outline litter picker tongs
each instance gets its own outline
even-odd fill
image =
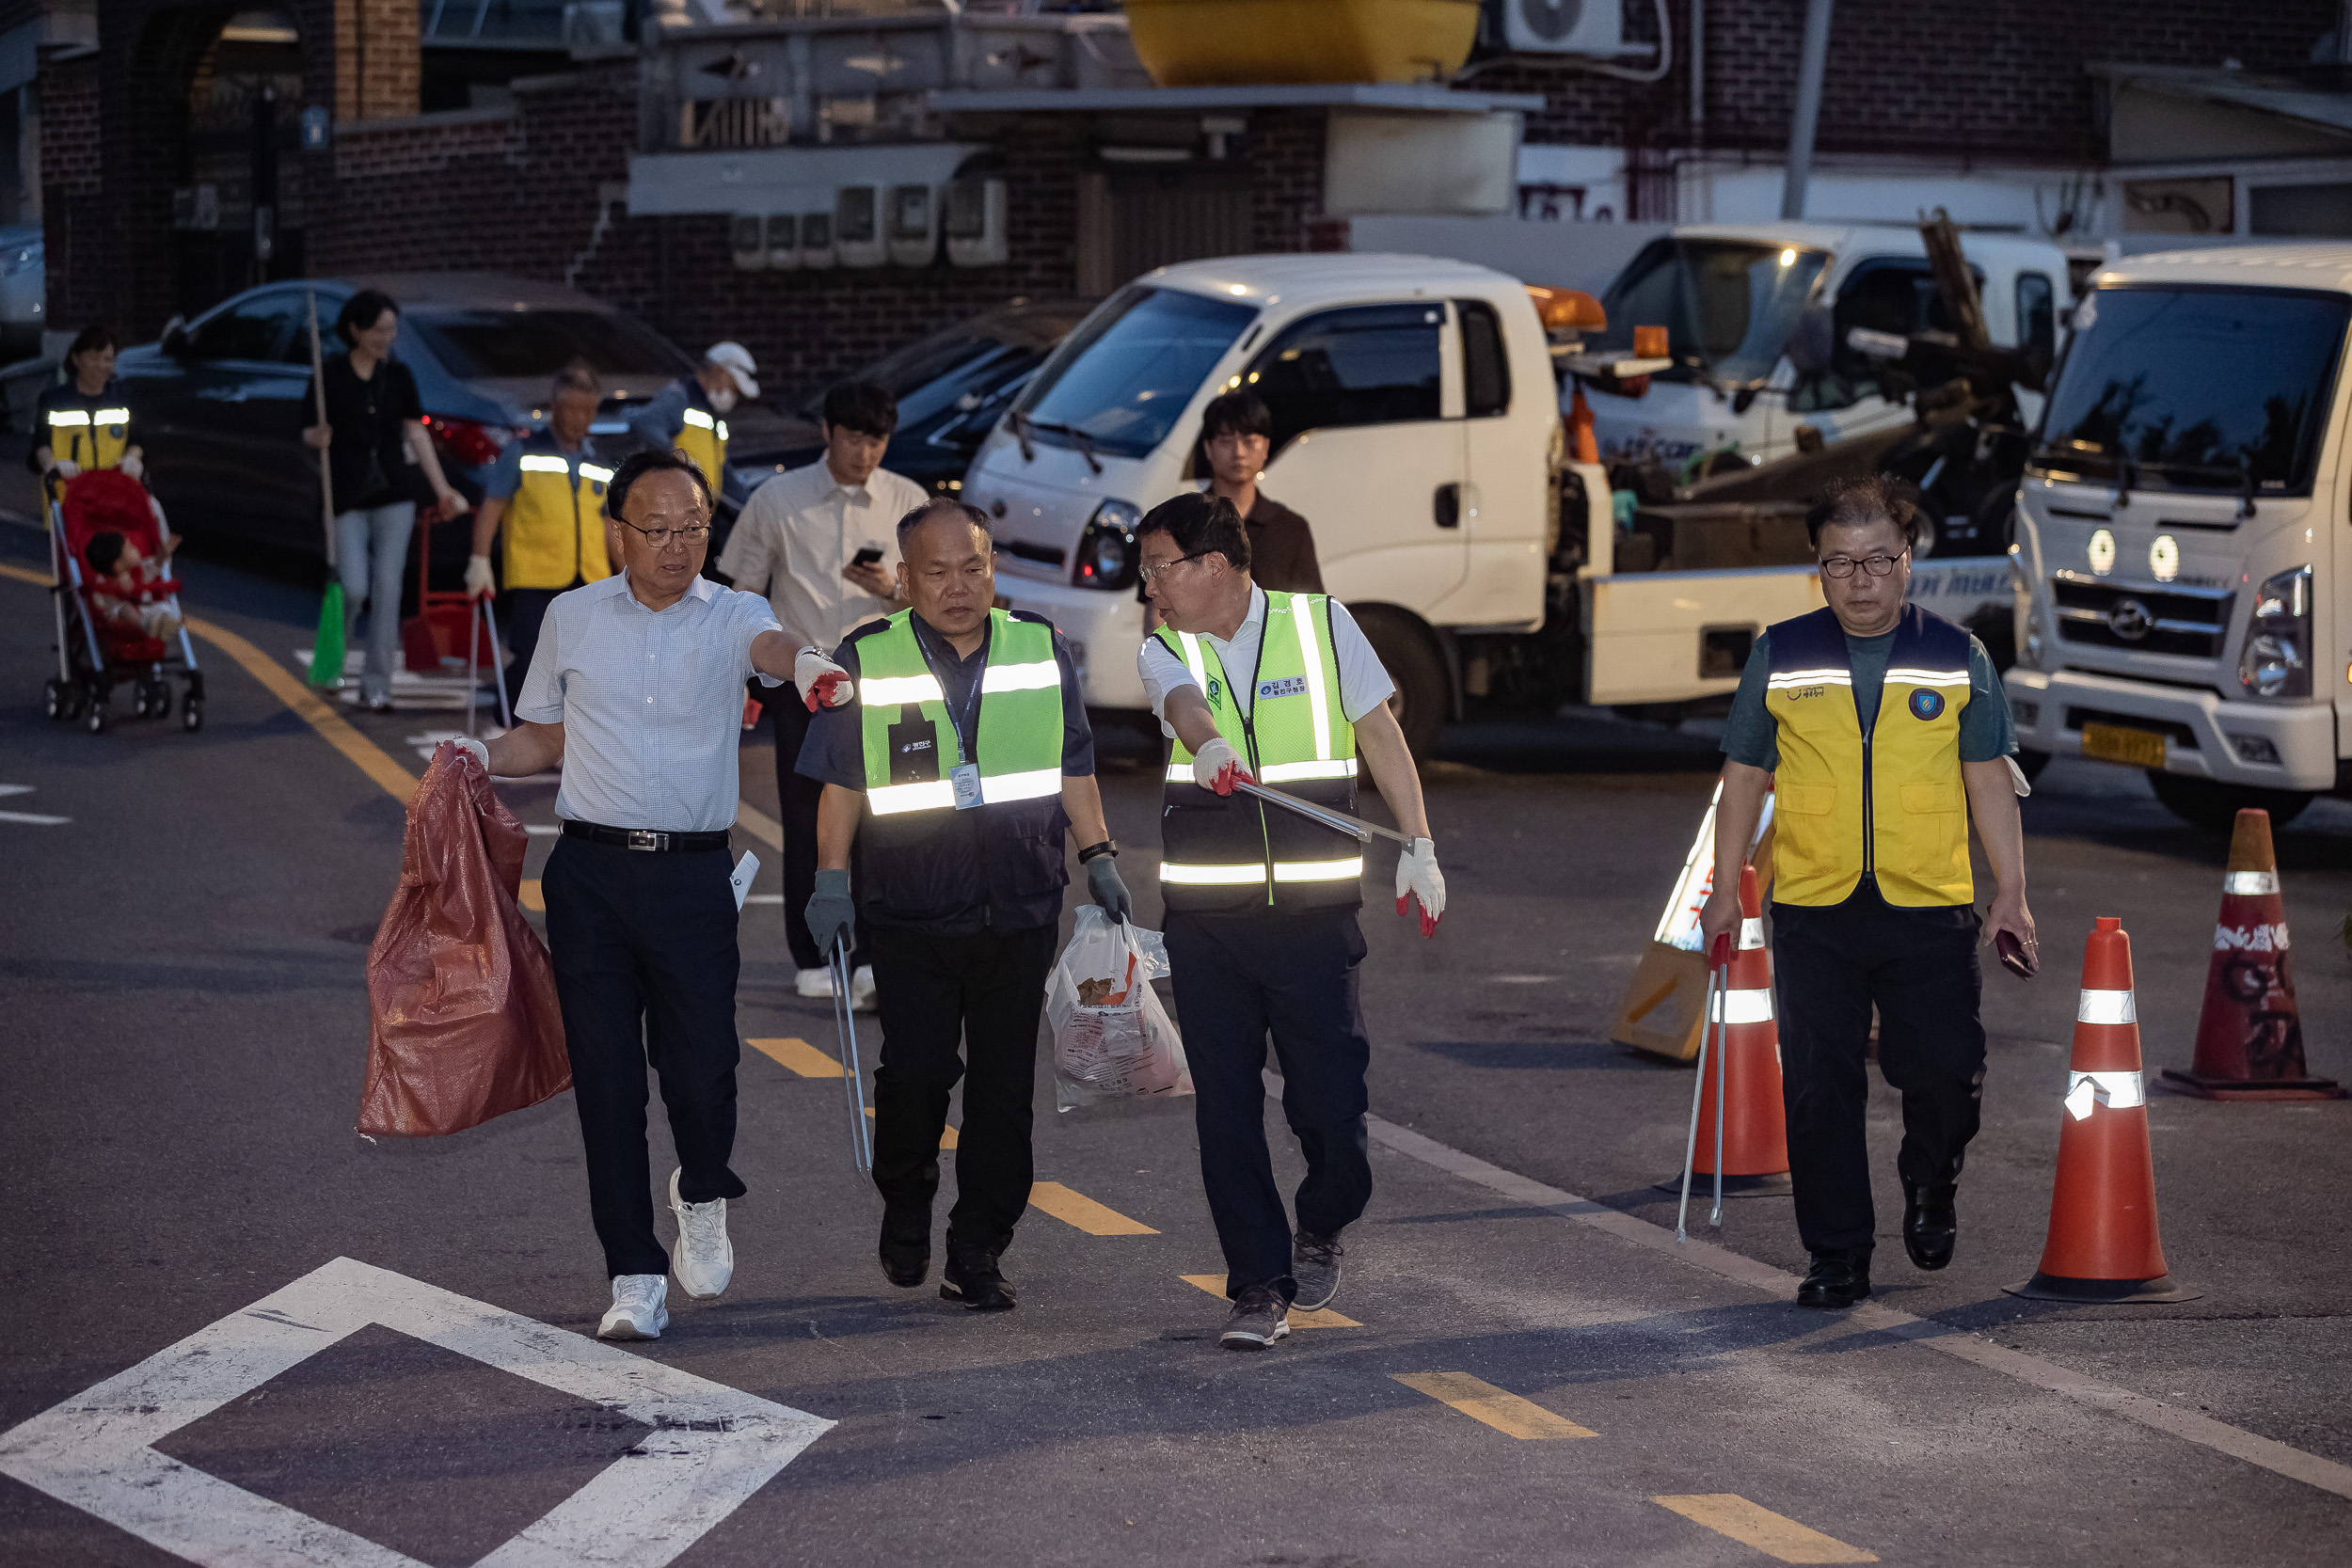
[[[827,958],[834,981],[834,1013],[850,1119],[853,1165],[860,1171],[872,1170],[871,1132],[863,1099],[862,1071],[851,1008],[850,983],[852,974],[848,936],[845,931]]]
[[[1368,844],[1375,834],[1404,845],[1411,842],[1406,836],[1391,829],[1369,822],[1333,809],[1318,805],[1288,793],[1236,777],[1232,784],[1234,789],[1284,807],[1323,826]]]
[[[1700,1112],[1708,1061],[1708,1036],[1713,1033],[1716,1074],[1715,1141],[1713,1208],[1708,1224],[1720,1228],[1723,1213],[1723,1184],[1727,1024],[1725,1002],[1730,957],[1730,935],[1726,933],[1716,937],[1709,956],[1697,1070],[1695,1075],[1676,1235],[1677,1242],[1688,1241],[1686,1227]]]

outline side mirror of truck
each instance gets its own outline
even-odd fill
[[[1808,305],[1800,314],[1782,350],[1802,379],[1816,377],[1830,369],[1835,344],[1833,313],[1826,305]]]

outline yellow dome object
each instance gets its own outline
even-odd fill
[[[1462,65],[1475,39],[1479,0],[1125,0],[1131,38],[1141,63],[1160,87],[1441,81]]]

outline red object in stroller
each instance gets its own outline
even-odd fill
[[[183,625],[166,641],[111,621],[91,603],[97,586],[87,564],[86,549],[94,534],[119,531],[150,561],[165,561],[164,546],[171,537],[159,507],[139,482],[115,469],[90,469],[59,487],[48,484],[48,516],[59,667],[45,687],[45,711],[53,721],[82,721],[92,735],[104,732],[114,685],[132,683],[135,716],[160,719],[168,716],[172,702],[170,679],[177,676],[187,688],[181,703],[182,726],[190,733],[201,728],[204,706],[203,676]],[[180,615],[177,581],[165,578],[145,585],[149,596]]]

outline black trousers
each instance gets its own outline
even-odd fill
[[[554,598],[569,589],[541,589],[523,588],[504,590],[493,603],[501,631],[515,657],[504,672],[509,711],[519,703],[523,683],[527,677],[548,610]]]
[[[1039,1028],[1046,979],[1054,959],[1057,927],[1047,926],[946,936],[878,925],[870,936],[882,1040],[875,1080],[874,1181],[888,1205],[929,1207],[940,1184],[938,1150],[954,1085],[963,1079],[963,1118],[957,1148],[958,1196],[949,1216],[949,1245],[1000,1253],[1009,1243],[1033,1186],[1032,1108]]]
[[[789,684],[762,691],[761,699],[773,722],[779,812],[785,844],[783,865],[783,911],[787,945],[797,968],[823,968],[828,957],[819,953],[806,922],[805,908],[813,895],[818,858],[818,817],[824,784],[799,774],[795,768],[813,718],[797,688]],[[868,929],[861,912],[853,929],[852,967],[872,962]],[[862,858],[852,843],[852,887],[859,886]]]
[[[1264,1129],[1264,1068],[1268,1034],[1284,1080],[1283,1111],[1308,1165],[1294,1199],[1298,1229],[1327,1237],[1361,1216],[1372,1190],[1365,1125],[1369,1045],[1360,1012],[1358,968],[1367,949],[1353,910],[1275,915],[1167,914],[1165,932],[1183,1037],[1196,1090],[1196,1119],[1205,1192],[1228,1268],[1228,1295],[1263,1283],[1292,1298],[1292,1226],[1274,1177]]]
[[[689,1203],[743,1196],[747,1189],[729,1166],[737,1125],[735,994],[739,961],[730,858],[724,849],[653,854],[563,837],[553,847],[543,877],[548,929],[587,1164],[592,1215],[610,1275],[667,1273],[670,1259],[655,1234],[645,1116],[647,1061],[657,1072],[682,1172],[679,1196]]]
[[[1836,906],[1772,905],[1785,1104],[1796,1219],[1804,1244],[1812,1252],[1872,1248],[1876,1234],[1865,1123],[1868,1089],[1866,1054],[1874,1003],[1880,1021],[1879,1057],[1883,1076],[1901,1096],[1904,1132],[1897,1164],[1902,1178],[1924,1186],[1956,1182],[1967,1146],[1978,1132],[1986,1052],[1979,1014],[1979,914],[1971,905],[1895,908],[1867,878],[1855,893]]]

